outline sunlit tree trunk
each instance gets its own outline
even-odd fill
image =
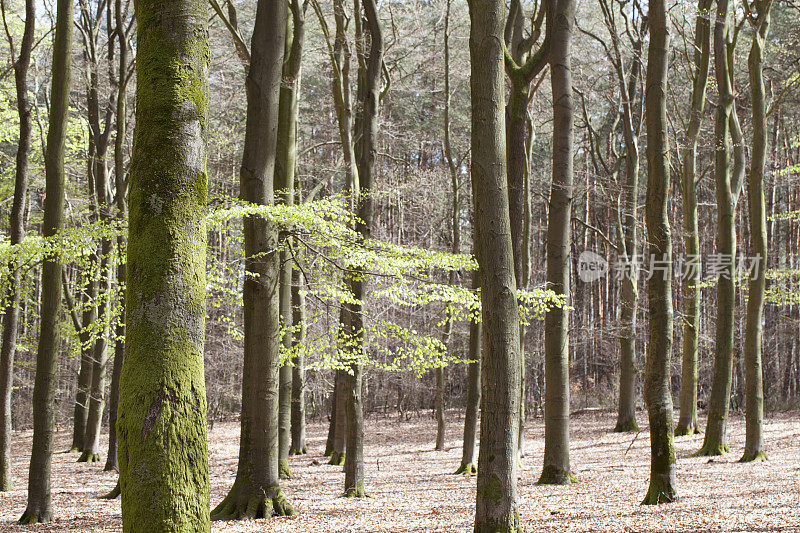
[[[61,275],[62,266],[59,256],[49,255],[43,260],[41,294],[41,327],[36,359],[36,372],[33,394],[33,439],[28,482],[28,496],[27,507],[19,522],[23,524],[52,521],[50,478],[55,428],[55,391],[57,383],[57,359],[60,341],[58,319],[61,303],[62,280]],[[70,58],[72,46],[72,0],[58,0],[55,36],[53,48],[52,83],[49,121],[45,159],[45,188],[44,217],[42,229],[44,237],[51,237],[60,232],[63,226],[65,179],[64,157],[69,109],[69,96],[71,80]]]
[[[474,529],[476,533],[521,532],[517,486],[518,436],[520,384],[519,325],[507,186],[504,99],[503,33],[505,5],[501,0],[471,0],[469,4],[471,25],[470,35],[472,127],[471,144],[472,165],[471,174],[475,215],[475,234],[477,257],[480,266],[483,339],[481,428],[477,480],[477,496]]]
[[[468,359],[473,362],[468,364],[466,409],[464,425],[461,463],[455,474],[472,475],[478,473],[475,458],[475,441],[477,432],[478,416],[481,398],[481,351],[482,339],[481,322],[470,320],[469,333]],[[477,290],[479,286],[479,272],[475,271],[473,275],[473,289]]]
[[[19,119],[19,136],[15,164],[14,192],[9,223],[9,242],[12,246],[20,244],[25,236],[25,224],[24,215],[28,184],[28,172],[31,135],[31,105],[28,96],[27,77],[33,48],[36,12],[34,0],[25,0],[25,27],[18,55],[15,59],[13,45],[11,49],[16,88],[17,108]],[[20,277],[18,261],[13,259],[8,266],[10,273],[4,301],[2,344],[0,348],[0,409],[0,492],[11,490],[11,399],[13,384],[13,370],[20,314],[20,300],[18,292]],[[7,15],[3,3],[2,11],[4,22]]]
[[[549,7],[547,29],[550,34],[550,61],[554,123],[552,185],[549,203],[546,252],[548,289],[566,296],[567,305],[548,310],[545,317],[545,445],[543,470],[539,480],[539,484],[567,484],[576,481],[570,467],[569,450],[569,418],[570,410],[569,375],[569,348],[568,344],[570,277],[570,231],[573,194],[573,95],[571,71],[571,38],[575,5],[573,0],[554,0]]]
[[[207,195],[206,150],[208,89],[208,8],[203,0],[138,0],[135,6],[137,23],[137,96],[135,139],[131,164],[130,201],[127,259],[129,277],[126,296],[126,355],[121,377],[117,427],[123,531],[209,531],[209,479],[207,454],[206,399],[203,361],[206,305],[206,211]]]
[[[695,71],[689,124],[686,133],[685,149],[683,153],[682,194],[685,251],[687,260],[692,260],[698,267],[690,269],[685,283],[683,340],[682,349],[682,365],[679,420],[675,431],[675,435],[690,435],[700,432],[697,419],[698,345],[700,318],[700,306],[701,290],[699,284],[701,279],[696,184],[697,179],[696,162],[698,138],[703,117],[708,79],[710,56],[710,12],[713,0],[699,0],[695,25],[694,56]]]
[[[244,313],[244,365],[243,370],[241,432],[237,476],[229,493],[212,512],[213,519],[264,518],[273,514],[290,515],[294,513],[279,487],[279,415],[280,312],[279,305],[280,275],[280,253],[276,251],[279,240],[279,229],[275,223],[252,215],[244,219],[245,252]],[[284,55],[287,14],[287,3],[259,0],[251,46],[251,62],[246,82],[247,92],[247,120],[240,178],[241,196],[246,201],[261,205],[273,205],[275,200],[273,186],[279,118],[279,93]]]

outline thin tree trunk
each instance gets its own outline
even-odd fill
[[[89,273],[85,282],[85,292],[84,299],[92,304],[84,307],[81,319],[81,327],[78,332],[78,336],[81,343],[81,358],[76,390],[76,396],[73,414],[73,438],[70,451],[83,452],[85,448],[85,439],[89,408],[89,395],[91,390],[93,367],[93,352],[94,346],[91,342],[90,327],[97,319],[97,309],[94,303],[97,296],[97,282]],[[63,281],[65,287],[67,281]]]
[[[55,391],[57,383],[57,359],[60,343],[58,320],[61,303],[62,280],[61,275],[62,266],[57,256],[47,256],[42,267],[41,306],[41,326],[36,361],[36,373],[33,394],[33,439],[28,484],[28,500],[26,509],[20,520],[21,525],[52,521],[50,480],[55,424]],[[65,180],[64,158],[69,110],[69,97],[71,78],[70,60],[72,45],[72,0],[58,0],[55,36],[53,50],[52,83],[50,102],[50,112],[45,159],[45,205],[42,229],[44,237],[51,237],[60,232],[63,226]]]
[[[548,211],[547,248],[547,287],[566,297],[566,306],[548,310],[545,316],[545,445],[543,470],[539,484],[568,484],[576,481],[570,467],[569,452],[569,411],[570,407],[569,378],[569,353],[568,342],[570,279],[570,229],[573,194],[573,94],[571,74],[571,38],[575,5],[574,0],[554,0],[548,14],[547,31],[551,32],[550,57],[554,120],[552,185]]]
[[[681,383],[679,420],[674,435],[689,435],[700,433],[697,417],[698,349],[700,319],[701,278],[696,185],[697,178],[696,167],[697,144],[704,111],[710,59],[710,11],[713,0],[699,0],[695,28],[695,49],[694,60],[696,72],[693,84],[692,100],[689,123],[686,134],[685,150],[683,154],[682,194],[685,252],[693,267],[689,269],[685,285]]]
[[[28,96],[27,76],[29,68],[34,37],[35,23],[35,0],[26,0],[25,17],[25,26],[19,55],[15,60],[11,49],[15,77],[17,108],[19,119],[19,136],[16,157],[14,194],[9,223],[9,243],[13,246],[22,243],[25,237],[25,222],[24,215],[28,184],[28,173],[31,133],[31,106]],[[0,348],[0,395],[2,395],[0,410],[0,492],[11,490],[11,398],[13,386],[13,370],[20,314],[20,301],[18,290],[20,279],[18,260],[13,259],[8,266],[10,273],[4,301],[2,344]],[[3,17],[5,22],[5,5],[3,5]]]
[[[715,119],[715,162],[714,169],[716,189],[718,218],[717,237],[719,257],[717,295],[717,316],[713,379],[709,404],[708,421],[703,446],[696,454],[700,456],[712,456],[721,455],[729,451],[727,443],[727,427],[732,383],[735,292],[734,282],[736,243],[735,221],[736,187],[732,179],[730,166],[733,95],[730,74],[732,65],[728,61],[728,46],[731,30],[728,0],[718,0],[717,16],[714,31],[714,47],[715,71],[719,94]]]
[[[506,168],[504,104],[504,57],[503,34],[505,4],[500,0],[471,0],[469,4],[471,24],[470,37],[472,125],[471,145],[472,163],[471,174],[475,212],[475,235],[478,263],[480,268],[483,339],[481,428],[477,480],[477,495],[474,533],[521,532],[517,486],[520,361],[519,321],[514,270],[514,254],[511,239]]]
[[[127,254],[129,275],[126,296],[126,355],[121,377],[117,427],[123,532],[172,530],[210,532],[206,413],[207,409],[203,363],[206,304],[206,214],[207,190],[206,155],[208,70],[207,3],[201,0],[136,1],[137,37],[137,100],[135,139],[131,165],[130,213]]]
[[[347,399],[347,372],[343,370],[336,370],[334,397],[335,404],[332,422],[334,425],[333,449],[330,457],[329,464],[337,466],[343,466],[346,458],[346,453],[347,413],[346,409]],[[344,324],[344,321],[340,319],[340,324]]]
[[[273,514],[290,515],[295,513],[279,487],[278,423],[280,319],[279,297],[280,285],[280,255],[275,249],[279,239],[279,228],[273,222],[257,217],[247,217],[244,221],[246,272],[255,274],[244,277],[244,360],[240,448],[237,475],[230,492],[212,512],[213,519],[264,518]],[[274,201],[273,185],[279,117],[279,96],[287,20],[287,3],[259,0],[251,48],[251,61],[246,83],[248,108],[244,150],[240,174],[242,195],[245,201],[261,205],[272,205]]]
[[[764,398],[761,354],[763,310],[764,306],[767,247],[765,200],[763,187],[767,148],[767,132],[763,69],[763,54],[769,29],[772,1],[760,0],[754,3],[757,19],[748,61],[752,107],[753,136],[751,169],[749,179],[750,234],[752,241],[752,253],[758,260],[751,275],[748,294],[744,354],[746,378],[746,432],[745,449],[741,461],[746,462],[767,460],[763,443],[763,420]]]
[[[672,258],[672,246],[668,215],[669,183],[670,172],[668,126],[666,110],[667,77],[670,39],[665,0],[649,0],[648,13],[650,32],[646,80],[645,103],[646,112],[648,175],[646,201],[646,221],[649,255],[665,265],[666,271],[653,273],[647,283],[648,293],[649,318],[644,393],[648,413],[651,447],[651,462],[649,488],[642,504],[657,504],[675,501],[675,461],[673,423],[673,408],[670,387],[670,361],[672,350],[673,309],[671,292]]]
[[[305,382],[304,358],[301,350],[296,353],[293,359],[292,372],[291,441],[290,454],[299,455],[307,453],[306,436]],[[305,316],[305,298],[302,287],[302,280],[299,270],[293,270],[292,296],[293,320],[295,326],[293,344],[296,347],[304,342],[306,333]]]
[[[469,332],[469,350],[468,359],[472,361],[468,366],[466,411],[464,423],[462,457],[460,466],[454,474],[472,475],[477,473],[477,467],[475,463],[475,441],[477,432],[478,416],[481,398],[481,334],[481,322],[471,320]],[[473,289],[477,290],[479,286],[479,272],[473,272]]]

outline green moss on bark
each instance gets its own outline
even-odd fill
[[[707,442],[709,443],[704,443],[703,447],[692,455],[692,457],[709,457],[725,455],[731,451],[727,444],[718,442]]]
[[[462,463],[459,467],[454,473],[454,475],[458,475],[471,476],[477,474],[477,466],[472,463]]]
[[[370,497],[366,490],[363,482],[358,482],[352,487],[347,488],[345,492],[344,496],[348,498],[361,498]]]
[[[765,462],[769,460],[767,456],[764,451],[760,451],[751,454],[745,453],[738,461],[742,463],[753,462]]]
[[[279,475],[280,479],[291,479],[294,477],[291,471],[287,460],[279,460],[278,468],[279,470]]]
[[[543,468],[540,478],[537,482],[538,485],[564,485],[575,484],[579,482],[575,475],[572,472],[564,470],[548,465]]]
[[[632,432],[638,432],[640,428],[639,427],[635,419],[631,418],[632,419],[618,421],[613,431],[619,433]]]
[[[211,513],[212,520],[231,520],[267,518],[273,516],[291,516],[296,513],[288,502],[279,487],[269,487],[267,491],[248,490],[245,483],[239,483],[238,486],[234,486],[228,495]]]
[[[689,436],[702,433],[699,427],[695,423],[683,424],[679,423],[676,427],[674,433],[675,436]]]
[[[308,453],[307,446],[303,446],[302,448],[298,449],[290,449],[290,455],[304,455]]]
[[[100,454],[96,453],[91,453],[93,452],[87,450],[82,453],[77,462],[82,462],[91,463],[100,462],[101,460]]]
[[[346,454],[345,452],[340,453],[335,451],[333,451],[330,456],[329,465],[343,466],[345,462]]]
[[[647,494],[642,502],[642,505],[655,505],[673,502],[678,498],[671,479],[660,476],[651,475],[650,483]]]

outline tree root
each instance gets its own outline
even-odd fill
[[[84,462],[89,463],[100,462],[101,460],[100,454],[89,452],[91,451],[84,451],[76,462]]]
[[[68,451],[65,453],[80,453],[81,451],[81,449],[76,445],[72,445]]]
[[[655,476],[651,475],[651,477],[647,494],[641,504],[644,505],[656,505],[674,502],[677,498],[676,492],[671,481],[666,480],[663,476]]]
[[[339,453],[335,451],[331,455],[328,464],[338,466],[343,466],[345,462],[345,458],[346,454],[345,452]]]
[[[279,479],[291,479],[294,477],[291,471],[287,460],[280,460],[278,465],[279,475]]]
[[[363,482],[358,482],[352,487],[346,489],[344,495],[345,497],[350,498],[365,498],[370,496],[365,490]]]
[[[118,480],[115,486],[109,493],[99,497],[99,499],[110,500],[115,499],[121,495],[121,488]]]
[[[627,420],[619,420],[616,425],[613,431],[617,433],[638,432],[640,428],[639,427],[635,419],[636,418],[631,418]]]
[[[471,476],[477,474],[477,466],[472,463],[462,463],[458,469],[454,473],[454,475],[458,475]]]
[[[754,453],[745,453],[739,460],[740,463],[753,462],[764,462],[768,461],[767,455],[762,451],[758,451]]]
[[[21,525],[30,525],[40,523],[47,523],[52,521],[52,512],[49,510],[34,510],[26,509],[18,522]]]
[[[302,448],[298,449],[290,449],[289,454],[290,455],[304,455],[308,453],[307,446],[304,445]]]
[[[564,485],[575,484],[579,482],[575,475],[572,472],[563,470],[552,466],[545,466],[539,479],[537,482],[538,485]]]
[[[674,432],[674,436],[689,436],[697,434],[701,434],[701,430],[695,423],[687,424],[680,423],[676,427]]]
[[[693,457],[707,457],[720,456],[730,452],[728,445],[723,443],[704,443],[701,449],[690,456]]]
[[[288,502],[279,487],[269,487],[269,495],[262,490],[259,494],[246,494],[235,486],[228,495],[211,513],[211,520],[234,520],[267,518],[273,516],[291,516],[296,513]]]

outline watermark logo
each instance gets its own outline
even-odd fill
[[[587,283],[599,280],[603,276],[609,271],[609,265],[607,260],[601,256],[591,251],[583,251],[578,258],[578,274],[581,280]]]

